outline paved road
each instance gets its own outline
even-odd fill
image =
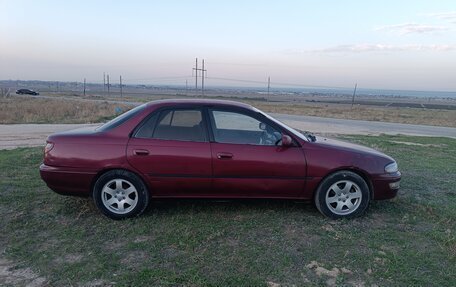
[[[456,128],[438,127],[432,126],[389,123],[369,121],[349,120],[327,118],[304,116],[280,114],[273,114],[273,116],[291,126],[298,129],[310,131],[319,134],[363,134],[367,135],[388,134],[397,134],[427,136],[436,136],[456,138]],[[18,147],[43,146],[48,135],[55,132],[89,126],[88,124],[15,124],[11,125],[0,125],[0,149],[10,149]]]
[[[351,120],[327,118],[318,117],[280,114],[272,114],[272,116],[293,127],[298,129],[310,131],[319,134],[371,134],[375,135],[382,134],[399,134],[425,136],[432,136],[456,138],[456,128],[431,126],[380,122],[373,121]]]

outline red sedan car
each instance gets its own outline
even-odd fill
[[[332,218],[355,217],[365,212],[371,200],[388,199],[396,197],[401,176],[396,163],[391,157],[369,148],[296,131],[255,108],[245,104],[228,101],[206,100],[162,100],[148,103],[137,107],[101,126],[54,134],[48,138],[40,171],[41,177],[51,189],[60,194],[92,197],[97,207],[106,215],[114,219],[120,219],[139,215],[145,210],[150,200],[162,198],[265,198],[313,200],[320,213]]]

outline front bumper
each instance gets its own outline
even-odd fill
[[[383,174],[378,176],[372,180],[374,200],[381,200],[394,198],[397,194],[400,187],[401,174],[398,170],[398,172],[391,174]]]

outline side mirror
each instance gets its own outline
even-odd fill
[[[293,142],[292,138],[290,136],[283,134],[282,137],[282,146],[286,147],[291,146],[292,146]]]

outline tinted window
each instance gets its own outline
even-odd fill
[[[138,130],[135,135],[135,137],[142,138],[152,138],[152,137],[156,122],[158,118],[159,113],[154,113],[154,115],[150,116],[143,124]]]
[[[114,128],[122,124],[132,118],[138,114],[142,111],[143,111],[147,104],[142,105],[134,108],[122,114],[108,122],[97,128],[97,130],[102,131],[106,131]]]
[[[214,138],[216,142],[223,143],[247,144],[264,145],[275,145],[281,138],[281,133],[270,126],[250,116],[243,114],[234,112],[213,110],[211,112],[213,120],[213,128]]]
[[[195,141],[201,142],[206,140],[202,114],[200,110],[169,110],[161,112],[158,122],[153,132],[152,137],[158,139],[172,140]]]

